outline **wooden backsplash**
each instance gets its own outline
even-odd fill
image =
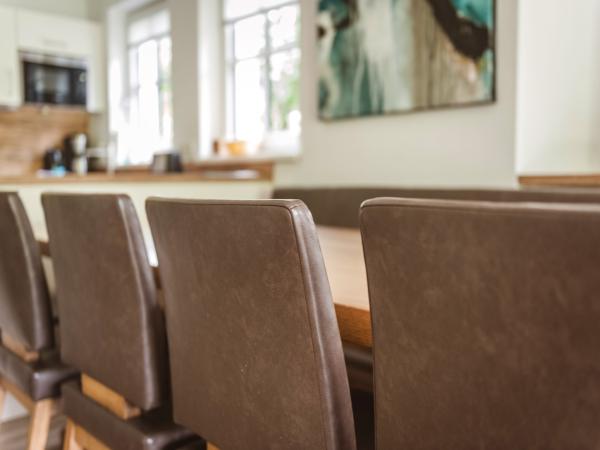
[[[24,175],[33,173],[42,167],[43,152],[51,148],[62,148],[64,139],[68,135],[79,132],[87,133],[89,129],[89,114],[84,111],[66,108],[43,107],[26,106],[15,110],[0,110],[0,176]]]

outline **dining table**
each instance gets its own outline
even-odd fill
[[[372,349],[372,337],[367,278],[360,232],[358,229],[321,226],[317,226],[317,231],[327,273],[341,337],[343,341],[368,349]],[[147,240],[147,246],[149,259],[154,271],[155,280],[160,289],[160,268],[157,263],[156,254],[151,240]],[[47,240],[39,240],[42,255],[51,259],[50,249]]]
[[[366,270],[361,237],[359,229],[317,226],[317,231],[331,290],[341,336],[343,341],[367,348],[372,348],[372,336],[370,310]]]

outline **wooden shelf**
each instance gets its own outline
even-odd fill
[[[581,174],[577,175],[525,175],[519,177],[519,183],[524,186],[553,187],[600,187],[600,174]]]

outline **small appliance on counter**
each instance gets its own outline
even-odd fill
[[[247,155],[249,151],[249,147],[248,142],[240,140],[226,140],[218,139],[213,142],[213,151],[214,155],[219,156],[225,155],[234,157]]]
[[[65,165],[70,171],[79,175],[85,175],[88,170],[88,159],[86,155],[87,143],[87,136],[83,133],[76,133],[66,138],[64,142],[65,154]]]
[[[43,158],[43,170],[53,175],[60,176],[64,175],[66,172],[64,154],[62,150],[55,148],[46,151]]]
[[[152,172],[157,174],[170,173],[176,173],[183,172],[183,166],[181,156],[179,152],[174,151],[170,152],[158,153],[154,155],[151,167]]]
[[[109,163],[108,150],[105,148],[100,147],[96,148],[89,148],[87,152],[87,156],[88,172],[107,172],[109,168]]]

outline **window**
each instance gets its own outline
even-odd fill
[[[127,32],[128,70],[129,74],[125,113],[127,124],[123,148],[119,155],[119,164],[146,164],[150,162],[154,153],[171,148],[173,141],[173,120],[172,103],[170,18],[169,11],[164,7],[154,7],[150,10],[146,10],[133,14],[129,19]]]
[[[300,111],[300,50],[299,45],[300,23],[300,8],[298,0],[293,1],[273,0],[225,0],[225,29],[227,54],[227,130],[230,137],[246,141],[251,145],[268,145],[267,142],[292,142],[299,136],[301,116]]]

